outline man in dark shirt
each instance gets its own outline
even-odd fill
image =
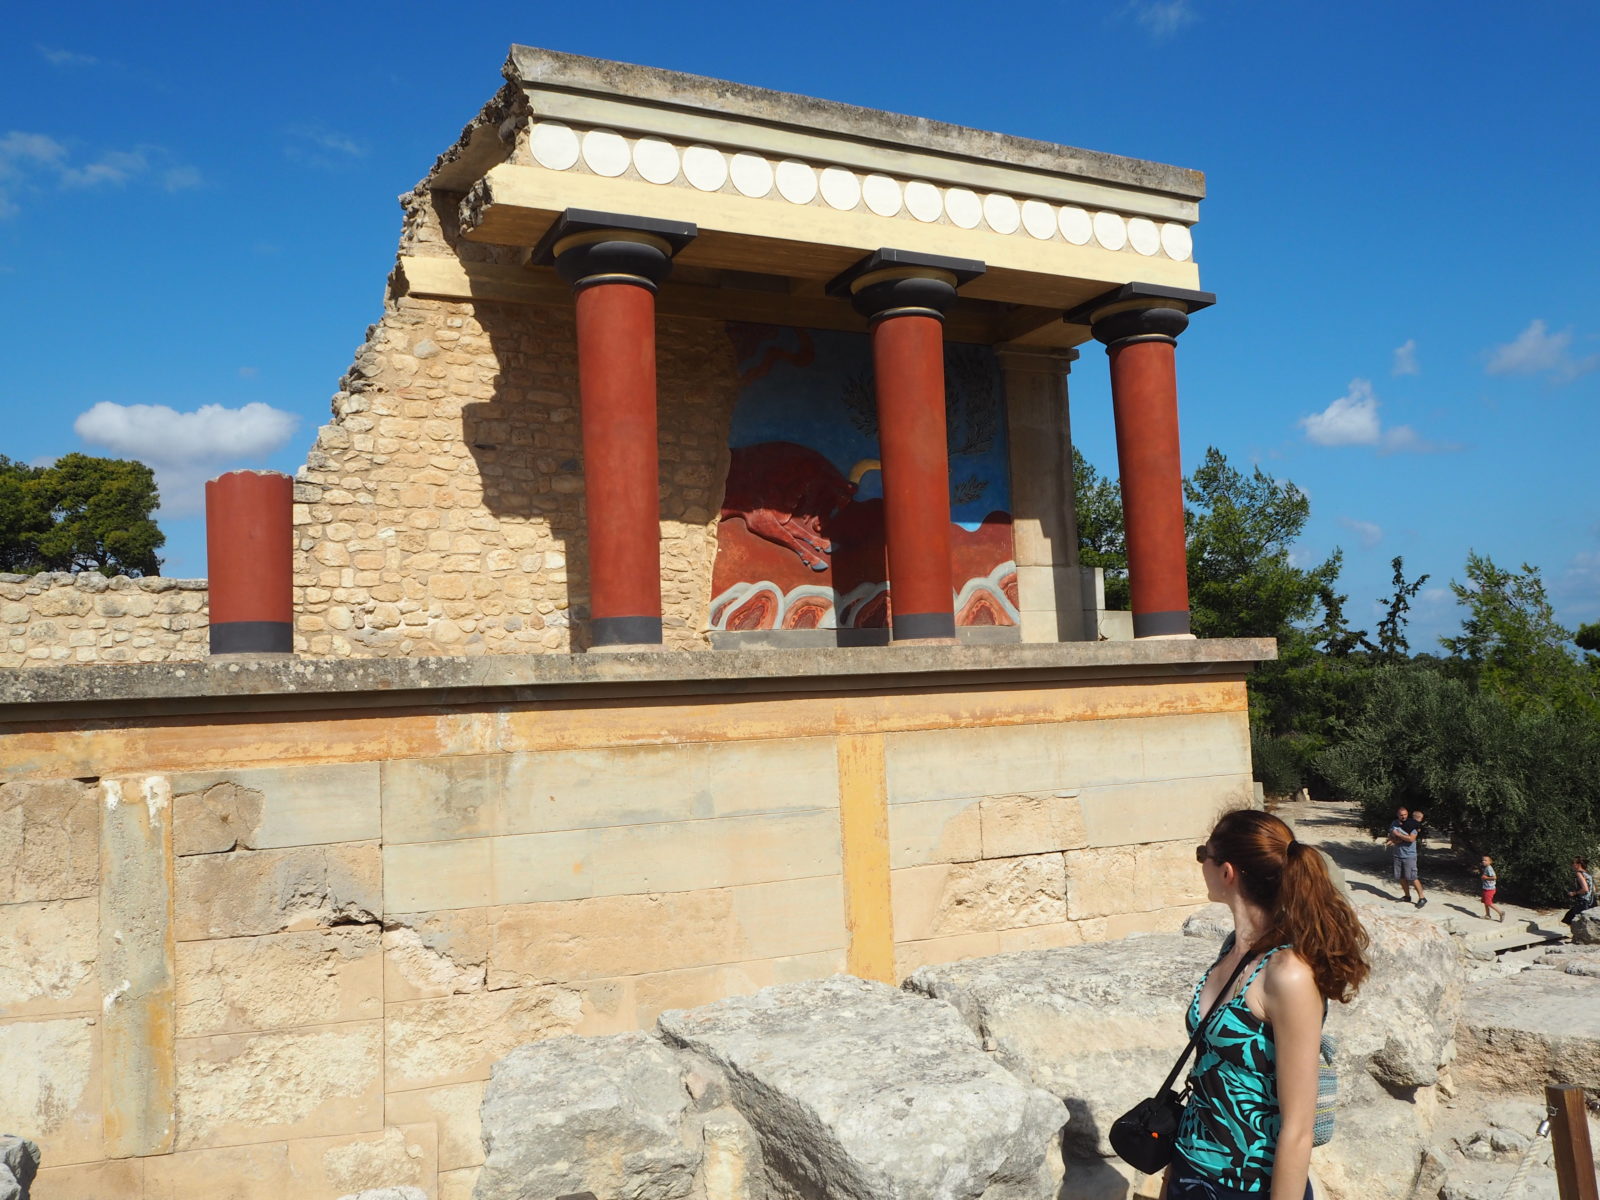
[[[1420,909],[1426,904],[1420,873],[1421,851],[1422,847],[1421,836],[1423,829],[1425,815],[1423,810],[1412,809],[1409,820],[1403,823],[1403,828],[1412,835],[1418,873],[1414,881],[1417,893],[1416,907]]]

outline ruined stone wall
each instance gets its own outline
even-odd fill
[[[790,695],[695,694],[386,709],[354,696],[335,711],[249,715],[218,704],[186,716],[5,726],[0,736],[0,910],[0,1061],[21,1065],[0,1095],[0,1127],[37,1139],[46,1155],[38,1194],[188,1200],[237,1184],[236,1194],[326,1200],[378,1183],[416,1184],[442,1200],[466,1200],[483,1158],[477,1111],[491,1064],[517,1044],[561,1033],[610,1033],[648,1026],[660,1012],[854,968],[857,938],[881,932],[896,979],[921,965],[1007,950],[1065,945],[1176,925],[1204,899],[1190,854],[1218,810],[1250,794],[1244,684],[1212,679],[923,687],[873,685]],[[848,834],[845,812],[885,814]]]
[[[196,661],[208,654],[208,598],[206,581],[190,579],[107,577],[94,572],[46,573],[31,576],[0,574],[0,668],[71,664]]]
[[[575,343],[571,307],[439,301],[391,295],[333,401],[334,420],[322,428],[296,483],[296,649],[312,656],[371,657],[565,651],[584,648],[575,630],[587,614],[587,575]],[[727,466],[727,432],[737,387],[732,348],[720,322],[664,318],[658,322],[660,484],[664,642],[668,648],[704,648],[715,531]],[[450,204],[420,193],[407,198],[403,253],[487,258],[505,251],[450,241]]]

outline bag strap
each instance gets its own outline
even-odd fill
[[[1250,961],[1248,954],[1233,970],[1210,1008],[1198,1023],[1185,1048],[1159,1090],[1158,1094],[1170,1091],[1173,1083],[1191,1054],[1195,1049],[1210,1020],[1228,999],[1233,985]]]

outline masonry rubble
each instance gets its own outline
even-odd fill
[[[157,577],[107,577],[95,571],[25,575],[0,573],[0,668],[69,664],[183,662],[202,660],[208,655],[208,597],[206,580]]]

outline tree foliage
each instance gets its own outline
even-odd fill
[[[166,540],[151,515],[160,502],[152,470],[141,463],[72,453],[45,467],[34,467],[0,456],[0,571],[22,574],[55,571],[96,570],[106,575],[158,575],[161,561],[156,552]]]
[[[1080,566],[1103,569],[1107,609],[1126,609],[1129,604],[1126,543],[1119,483],[1116,479],[1104,476],[1074,447],[1072,451],[1075,513],[1077,520]]]

